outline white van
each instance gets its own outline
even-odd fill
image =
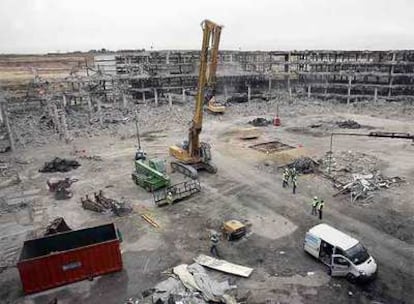
[[[340,231],[326,224],[320,224],[310,229],[306,234],[304,242],[304,250],[321,261],[329,267],[331,276],[345,276],[351,281],[371,278],[375,276],[377,269],[377,265],[373,257],[369,255],[367,251],[359,241]]]

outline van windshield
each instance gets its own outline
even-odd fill
[[[346,255],[355,265],[359,265],[363,263],[370,257],[367,251],[362,245],[363,244],[358,243],[358,244],[351,248],[347,250],[346,251]]]

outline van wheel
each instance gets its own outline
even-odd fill
[[[354,283],[355,283],[356,279],[356,278],[352,273],[348,273],[346,277],[349,282]]]
[[[331,267],[328,267],[328,271],[327,272],[330,277],[332,275],[332,271]]]

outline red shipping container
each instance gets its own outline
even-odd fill
[[[25,241],[17,265],[25,294],[37,292],[70,283],[86,279],[90,279],[96,276],[108,273],[122,270],[122,259],[120,249],[120,239],[114,223],[95,227],[61,233],[37,239]]]

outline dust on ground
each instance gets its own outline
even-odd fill
[[[300,100],[281,96],[269,102],[259,101],[231,105],[223,116],[206,115],[201,138],[213,145],[213,158],[219,169],[216,175],[202,173],[200,178],[203,191],[187,200],[161,208],[154,207],[151,194],[136,186],[131,179],[136,144],[133,108],[139,109],[142,144],[150,157],[168,158],[168,146],[185,140],[192,111],[192,105],[174,104],[172,110],[165,104],[155,107],[151,105],[135,105],[128,112],[111,105],[106,106],[103,126],[76,107],[67,116],[72,142],[64,143],[54,134],[53,127],[42,121],[40,113],[12,116],[20,152],[13,155],[6,153],[0,155],[2,162],[7,164],[7,170],[18,172],[19,180],[0,189],[7,205],[28,201],[27,207],[6,210],[0,217],[2,253],[11,259],[17,254],[24,239],[41,235],[48,222],[58,216],[63,216],[71,228],[81,228],[114,221],[124,236],[122,247],[124,268],[122,272],[24,297],[16,268],[5,268],[1,274],[1,298],[16,303],[43,303],[55,297],[62,303],[101,303],[104,297],[106,303],[119,303],[139,294],[164,279],[163,271],[182,263],[191,264],[194,257],[209,250],[209,229],[219,229],[222,221],[233,218],[251,221],[251,234],[237,242],[220,242],[219,249],[223,257],[229,261],[254,268],[252,276],[248,279],[232,278],[240,290],[251,291],[248,303],[317,303],[322,302],[353,303],[408,303],[414,295],[409,283],[414,279],[412,264],[414,215],[411,199],[414,190],[409,186],[414,180],[413,146],[405,141],[357,138],[341,139],[334,142],[334,153],[346,153],[350,150],[375,157],[385,175],[402,175],[407,181],[406,185],[378,192],[374,201],[367,205],[351,204],[346,197],[332,197],[335,191],[330,180],[316,174],[299,176],[297,194],[282,188],[280,173],[261,171],[259,165],[266,161],[277,167],[302,154],[317,159],[323,157],[329,149],[329,134],[316,137],[306,132],[291,132],[291,128],[299,126],[307,127],[315,121],[351,119],[374,129],[414,133],[413,108],[403,103],[387,103],[376,105],[369,103],[354,104],[349,107],[335,102]],[[377,259],[380,271],[376,281],[361,287],[327,275],[325,267],[303,252],[302,245],[304,232],[320,221],[310,214],[310,201],[315,194],[326,199],[324,221],[357,237]],[[252,142],[244,142],[225,133],[231,128],[245,125],[256,116],[274,118],[278,106],[283,127],[263,126],[263,134],[255,143],[277,140],[292,146],[292,150],[267,155],[249,148]],[[109,214],[100,214],[82,209],[79,198],[102,188],[109,197],[128,201],[135,211],[130,215],[119,218]],[[78,178],[79,182],[73,185],[74,196],[68,201],[55,201],[44,181],[50,177],[64,177],[69,175]],[[69,173],[39,173],[38,169],[56,156],[77,159],[82,165]],[[156,230],[139,216],[141,210],[149,210],[161,228]],[[87,154],[100,156],[103,160],[81,159],[76,152],[85,149]],[[1,183],[10,180],[11,174],[2,177]],[[175,181],[179,176],[170,173]]]

